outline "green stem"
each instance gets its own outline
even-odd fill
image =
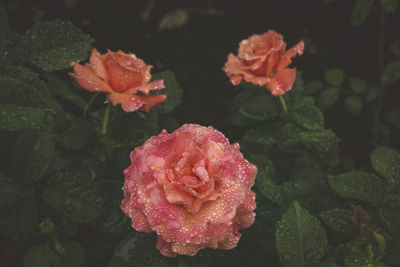
[[[96,93],[91,97],[91,98],[88,103],[85,107],[83,111],[83,116],[86,117],[86,114],[89,108],[93,102],[95,98],[100,94]]]
[[[108,103],[106,109],[104,116],[102,128],[101,133],[104,135],[106,135],[107,131],[107,127],[110,111],[111,107],[111,103]]]
[[[284,99],[282,95],[279,95],[279,98],[283,108],[285,116],[288,112],[288,110]]]

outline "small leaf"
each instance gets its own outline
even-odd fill
[[[377,204],[383,198],[385,182],[376,175],[360,171],[350,171],[352,172],[343,173],[339,175],[329,175],[329,183],[333,190],[337,192],[340,196],[363,200],[368,201],[373,204]]]
[[[379,209],[379,214],[381,218],[390,231],[397,234],[400,232],[400,223],[399,225],[400,217],[400,195],[396,194],[386,194]]]
[[[7,104],[0,104],[0,122],[1,120],[0,129],[11,131],[16,131],[22,129],[42,129],[47,128],[52,121],[54,117],[55,113],[53,109],[49,109],[28,107],[24,107]]]
[[[317,102],[317,106],[321,109],[327,109],[334,105],[338,97],[338,88],[333,87],[329,87],[322,91],[321,91],[318,97]]]
[[[390,12],[391,13],[395,12],[396,9],[398,5],[398,2],[400,1],[396,0],[380,0],[380,3],[382,7],[386,12]]]
[[[368,91],[366,96],[366,100],[370,102],[371,101],[377,98],[379,95],[381,91],[381,87],[379,86],[371,86]]]
[[[314,105],[311,101],[305,101],[303,100],[307,98],[303,98],[302,101],[297,102],[295,106],[293,111],[290,114],[293,118],[295,122],[299,124],[301,126],[307,129],[312,130],[323,129],[324,119],[322,112],[316,107]]]
[[[43,199],[49,206],[67,217],[74,222],[82,223],[91,221],[97,218],[101,213],[101,204],[102,197],[97,186],[86,173],[74,171],[76,172],[66,172],[57,174],[49,178],[49,187],[44,190],[43,195]]]
[[[392,43],[390,47],[392,53],[398,57],[400,57],[400,39],[398,39]]]
[[[337,208],[330,210],[324,211],[319,214],[319,218],[320,218],[322,222],[337,232],[344,233],[349,233],[352,231],[350,222],[349,221],[348,217],[351,216],[351,211],[347,209],[343,209]]]
[[[55,267],[62,266],[62,263],[60,257],[55,250],[54,250],[50,247],[48,243],[44,243],[39,245],[38,245],[31,248],[27,254],[24,259],[24,266],[29,267]]]
[[[387,85],[391,84],[395,82],[400,79],[400,60],[393,62],[386,65],[381,75],[381,80],[382,84]]]
[[[20,49],[26,49],[27,56],[33,64],[45,71],[63,70],[70,68],[70,62],[85,61],[88,57],[93,39],[85,34],[71,23],[59,20],[42,22],[34,26],[24,34]]]
[[[174,110],[182,101],[183,94],[183,90],[176,79],[175,75],[171,70],[167,70],[160,73],[156,74],[153,75],[153,80],[156,80],[163,79],[164,81],[165,88],[158,92],[168,95],[166,99],[157,109],[160,113],[165,114],[170,112]]]
[[[280,260],[284,266],[306,266],[321,259],[327,249],[327,241],[326,234],[318,219],[313,216],[306,210],[301,207],[297,201],[294,201],[288,210],[283,214],[282,218],[278,221],[275,233],[276,239],[276,246]]]
[[[340,68],[332,68],[326,71],[325,70],[324,77],[325,81],[329,84],[336,87],[340,86],[343,83],[344,79],[344,71]]]
[[[256,125],[256,126],[246,132],[243,138],[246,142],[253,143],[259,145],[265,145],[267,146],[272,145],[278,143],[281,139],[282,138],[281,131],[283,127],[283,123],[281,122],[271,122],[269,121],[264,123]]]
[[[351,77],[349,80],[350,87],[353,92],[357,94],[359,94],[365,92],[367,88],[367,83],[364,79],[356,77]]]
[[[383,256],[385,255],[386,246],[386,242],[384,236],[379,233],[376,231],[373,232],[374,238],[375,240],[378,245],[378,256],[382,257]]]
[[[311,95],[319,91],[323,88],[323,84],[318,80],[312,80],[306,84],[305,87],[304,91],[304,95]]]
[[[19,188],[13,181],[11,178],[7,177],[1,173],[0,174],[0,210],[1,210],[10,206],[11,205],[21,197],[23,196],[23,194]]]
[[[390,184],[395,185],[400,185],[400,152],[392,148],[380,146],[371,153],[371,162],[374,169],[381,175],[387,179]]]
[[[361,98],[357,96],[348,96],[345,100],[344,104],[344,108],[347,112],[353,116],[356,116],[360,114],[362,110],[363,106],[363,103]]]
[[[372,8],[374,1],[375,0],[356,0],[352,9],[351,18],[351,22],[353,26],[357,26],[361,24],[366,19],[370,12]]]
[[[274,117],[278,114],[279,110],[279,105],[276,99],[266,94],[258,96],[256,96],[250,99],[240,107],[239,112],[246,117],[251,119],[258,120],[265,120],[269,118]]]

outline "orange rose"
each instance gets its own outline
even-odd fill
[[[150,82],[151,77],[150,70],[153,67],[145,64],[143,60],[137,58],[135,54],[127,54],[121,51],[113,52],[109,50],[107,54],[101,55],[96,49],[92,49],[91,55],[88,63],[83,66],[77,63],[73,65],[74,73],[69,73],[83,88],[91,92],[103,92],[107,93],[107,98],[114,106],[121,103],[122,109],[126,112],[132,112],[139,109],[147,111],[161,104],[166,98],[166,94],[153,95],[149,95],[149,91],[164,88],[164,84],[163,80],[159,80]]]
[[[283,40],[283,36],[272,30],[260,35],[253,35],[249,38],[241,41],[239,45],[239,52],[237,56],[233,55],[232,53],[228,55],[228,59],[223,69],[226,73],[233,85],[238,85],[243,79],[256,85],[264,86],[270,91],[272,95],[278,96],[283,94],[290,90],[294,83],[296,75],[296,69],[292,69],[288,68],[292,58],[298,55],[302,55],[304,48],[304,42],[302,41],[290,49],[286,51],[286,44]]]

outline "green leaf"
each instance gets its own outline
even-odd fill
[[[360,171],[350,171],[352,172],[343,173],[339,175],[329,175],[329,183],[333,190],[337,192],[340,196],[363,200],[367,201],[373,204],[377,204],[382,199],[384,192],[385,182],[376,175]]]
[[[12,179],[6,176],[0,172],[0,211],[10,206],[11,205],[21,197],[23,196],[23,194],[18,186],[14,183]]]
[[[158,92],[168,95],[166,99],[157,109],[160,113],[165,114],[170,112],[174,110],[182,102],[183,94],[183,90],[176,79],[175,75],[171,70],[167,70],[160,73],[156,74],[153,75],[153,80],[156,80],[163,79],[164,81],[165,88]]]
[[[140,267],[151,266],[176,266],[175,259],[167,258],[161,255],[159,251],[155,249],[156,241],[152,235],[136,232],[132,234],[123,240],[114,251],[111,259],[108,265],[110,267],[127,267],[136,266]]]
[[[293,111],[290,112],[290,114],[293,118],[295,122],[299,124],[301,126],[307,129],[312,130],[323,129],[324,119],[322,112],[316,107],[314,105],[312,101],[303,101],[308,98],[303,98],[302,101],[297,102],[295,106]]]
[[[361,98],[357,96],[347,96],[344,103],[344,108],[347,112],[353,116],[356,116],[360,114],[362,110],[363,106],[363,102]]]
[[[386,194],[379,209],[379,214],[382,220],[389,229],[392,232],[398,234],[400,231],[400,223],[399,225],[400,217],[400,195],[396,194]]]
[[[26,32],[23,37],[21,49],[26,49],[28,59],[35,65],[45,71],[63,70],[70,68],[70,62],[85,61],[88,57],[93,39],[85,34],[71,23],[59,20],[53,20],[39,23]]]
[[[329,210],[319,213],[319,217],[324,224],[325,224],[337,232],[342,233],[349,233],[352,231],[350,221],[349,223],[349,218],[351,215],[351,211],[347,209],[343,209],[337,208],[335,209]]]
[[[29,69],[17,66],[10,66],[2,71],[2,75],[0,77],[0,103],[24,106],[58,109],[58,105],[49,93],[45,84],[40,80],[38,75]]]
[[[398,39],[392,43],[390,47],[391,52],[398,57],[400,57],[400,39]]]
[[[55,156],[55,148],[51,136],[45,132],[37,133],[39,132],[24,131],[19,134],[18,137],[10,154],[11,162],[11,167],[15,175],[21,177],[22,181],[27,184],[39,181],[45,176]]]
[[[43,195],[43,199],[49,206],[70,219],[71,221],[81,223],[93,221],[95,219],[101,214],[102,205],[102,198],[97,185],[94,181],[93,182],[87,173],[77,172],[66,172],[57,174],[49,178],[49,187],[44,190]]]
[[[394,149],[387,147],[381,146],[374,150],[371,154],[371,162],[374,169],[381,175],[387,179],[390,184],[395,185],[400,185],[400,152]]]
[[[381,80],[382,84],[387,85],[391,84],[395,82],[400,79],[400,60],[389,63],[390,64],[386,65],[381,75]]]
[[[366,96],[366,100],[370,102],[371,101],[377,98],[379,95],[381,91],[381,87],[379,86],[371,86],[368,91]]]
[[[58,144],[67,149],[74,150],[79,150],[86,147],[92,143],[96,140],[96,135],[95,128],[89,121],[85,120],[75,119],[77,120],[72,121],[66,130],[62,132],[59,136]]]
[[[364,22],[371,10],[374,2],[374,0],[356,0],[352,9],[351,18],[351,22],[353,26],[357,26]]]
[[[246,142],[253,143],[259,145],[265,145],[267,146],[275,144],[279,142],[282,137],[281,135],[281,131],[283,127],[283,123],[278,121],[276,122],[274,121],[272,122],[269,121],[264,123],[256,125],[256,126],[249,130],[245,133],[243,138]]]
[[[398,2],[400,1],[396,0],[380,0],[380,3],[382,7],[386,12],[390,12],[391,13],[395,12],[396,9],[398,5]]]
[[[312,80],[306,84],[305,87],[304,91],[304,95],[312,95],[317,92],[321,90],[323,88],[323,84],[318,80]]]
[[[378,245],[378,256],[382,257],[383,256],[385,255],[386,245],[385,237],[376,231],[373,232],[374,238],[375,240]]]
[[[325,81],[329,84],[336,87],[340,86],[343,83],[344,79],[344,71],[340,68],[332,68],[326,71],[325,70],[324,77]]]
[[[319,93],[317,101],[317,106],[321,109],[327,109],[334,105],[338,97],[338,88],[334,87],[329,87]]]
[[[269,118],[274,117],[279,113],[279,107],[277,99],[271,96],[264,94],[265,95],[255,96],[246,102],[240,107],[239,112],[246,117],[251,119],[258,120],[265,120]]]
[[[367,83],[364,79],[356,77],[351,77],[349,80],[350,87],[353,92],[357,94],[359,94],[365,92],[367,88]]]
[[[15,64],[19,64],[22,58],[21,53],[18,52],[16,48],[21,39],[21,35],[9,29],[8,25],[2,25],[4,26],[0,26],[0,66],[3,67],[9,65]]]
[[[283,214],[282,218],[278,221],[275,234],[276,240],[276,246],[280,260],[284,266],[306,266],[321,259],[327,249],[327,241],[326,234],[318,219],[310,214],[307,210],[303,209],[297,201],[294,201],[288,210]]]
[[[385,119],[394,127],[398,129],[400,129],[400,109],[395,109],[391,110],[386,114]]]
[[[42,129],[47,128],[52,121],[54,117],[55,113],[53,109],[49,109],[28,107],[23,107],[14,105],[6,104],[0,104],[0,122],[1,120],[0,129],[11,131],[15,131],[23,129]]]

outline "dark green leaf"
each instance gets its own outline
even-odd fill
[[[49,179],[49,188],[46,188],[43,193],[43,198],[46,203],[55,210],[69,218],[72,221],[80,223],[88,222],[94,220],[101,214],[102,205],[102,197],[97,185],[86,173],[80,172],[63,172],[55,175]]]
[[[122,241],[114,251],[113,255],[109,263],[108,267],[128,267],[135,266],[139,267],[156,266],[169,266],[169,262],[172,263],[170,266],[175,266],[176,264],[174,259],[167,258],[161,255],[159,251],[155,247],[156,241],[152,235],[135,232]]]
[[[66,130],[59,135],[58,144],[67,149],[76,150],[82,149],[87,146],[94,141],[96,136],[95,127],[89,122],[85,120],[73,120],[70,124]]]
[[[24,266],[27,267],[61,267],[63,266],[60,257],[55,250],[50,247],[48,243],[44,243],[39,245],[38,245],[31,248],[27,254],[24,259]]]
[[[323,129],[324,119],[322,112],[316,107],[314,105],[311,101],[303,101],[308,98],[303,98],[302,101],[298,101],[295,106],[293,111],[290,112],[290,114],[293,118],[295,122],[299,124],[301,126],[307,129],[312,130]]]
[[[340,86],[343,83],[344,79],[344,71],[340,68],[332,68],[326,71],[325,70],[324,77],[325,81],[329,84],[336,87]]]
[[[363,200],[368,201],[373,204],[377,204],[383,198],[385,182],[376,175],[360,171],[353,171],[345,173],[338,175],[329,175],[329,183],[333,190],[337,192],[340,196]]]
[[[357,94],[359,94],[365,92],[367,88],[367,83],[364,79],[356,77],[351,77],[349,80],[350,87],[353,92]]]
[[[305,87],[304,91],[304,95],[311,95],[319,91],[323,88],[323,84],[318,80],[312,80],[306,84]]]
[[[391,13],[395,12],[396,9],[398,5],[398,2],[400,1],[396,0],[380,0],[380,3],[383,9],[387,12],[391,12]]]
[[[371,101],[377,98],[379,95],[381,91],[381,87],[377,86],[371,86],[368,91],[366,96],[366,100],[369,101]]]
[[[8,18],[6,10],[2,7],[0,5],[0,30],[1,30],[6,27],[8,26]]]
[[[23,196],[23,194],[19,188],[14,182],[11,178],[7,177],[1,173],[0,174],[0,210],[6,208],[11,205],[17,200],[21,197]]]
[[[332,87],[328,87],[319,93],[317,101],[317,106],[321,109],[326,109],[332,106],[336,101],[338,97],[338,88]]]
[[[386,244],[385,237],[376,231],[373,232],[374,238],[375,240],[378,245],[378,256],[382,257],[383,256],[384,256],[386,248]]]
[[[359,25],[366,19],[370,12],[372,8],[374,1],[375,0],[356,0],[352,9],[351,18],[351,22],[353,26],[357,26]]]
[[[54,109],[49,109],[28,107],[24,107],[7,104],[0,104],[0,129],[3,129],[11,131],[16,131],[22,129],[42,129],[48,127],[52,121],[55,114]]]
[[[26,49],[27,56],[32,63],[45,71],[62,70],[70,68],[70,62],[82,61],[87,60],[93,39],[85,34],[71,23],[59,20],[54,20],[52,21],[42,22],[34,26],[24,34],[21,49]]]
[[[381,175],[387,179],[390,184],[395,185],[400,185],[400,154],[397,150],[387,147],[380,146],[371,153],[371,162],[374,169]]]
[[[392,43],[390,47],[392,53],[398,57],[400,57],[400,39],[398,39]]]
[[[344,108],[347,112],[353,116],[356,116],[360,114],[362,110],[363,106],[363,102],[361,98],[357,96],[348,96],[345,100],[344,104]]]
[[[395,82],[400,79],[400,60],[389,63],[390,64],[386,65],[381,75],[381,80],[382,84],[387,85],[391,84]]]
[[[21,38],[20,34],[17,33],[12,31],[7,25],[2,25],[4,26],[0,26],[0,66],[1,68],[5,66],[15,64],[19,64],[21,60],[21,53],[19,53],[16,49],[17,44],[20,42]]]
[[[259,145],[265,145],[267,146],[272,145],[278,143],[281,138],[281,131],[283,127],[283,123],[281,122],[271,122],[270,121],[260,124],[257,125],[245,133],[244,137],[243,138],[245,141]]]
[[[319,214],[319,218],[320,218],[322,222],[334,230],[341,233],[349,233],[352,231],[351,226],[349,219],[351,215],[351,211],[347,209],[343,209],[338,208],[330,210],[324,211]]]
[[[325,231],[322,227],[318,219],[311,215],[307,210],[303,209],[297,201],[294,201],[290,208],[286,211],[278,222],[275,234],[276,238],[276,247],[281,261],[284,266],[307,266],[312,263],[318,261],[325,253],[327,249],[327,240]]]
[[[265,93],[264,95],[256,96],[250,99],[240,107],[239,112],[246,117],[251,119],[258,120],[265,120],[269,118],[274,117],[279,113],[279,105],[276,98],[270,96]]]
[[[379,212],[380,216],[384,222],[391,232],[398,234],[400,231],[400,223],[399,225],[400,217],[400,195],[396,194],[386,194],[379,208]]]
[[[85,261],[85,252],[82,246],[78,243],[74,241],[67,241],[61,243],[63,249],[63,253],[61,255],[61,259],[63,263],[63,267],[82,267],[86,266]]]
[[[168,95],[166,99],[157,109],[160,113],[164,114],[170,112],[176,108],[181,103],[183,95],[183,90],[178,83],[176,79],[175,75],[171,70],[167,70],[153,75],[153,80],[156,80],[163,79],[164,81],[165,88],[158,92]]]
[[[398,129],[400,129],[400,109],[395,109],[391,110],[386,114],[385,119],[394,127]]]

